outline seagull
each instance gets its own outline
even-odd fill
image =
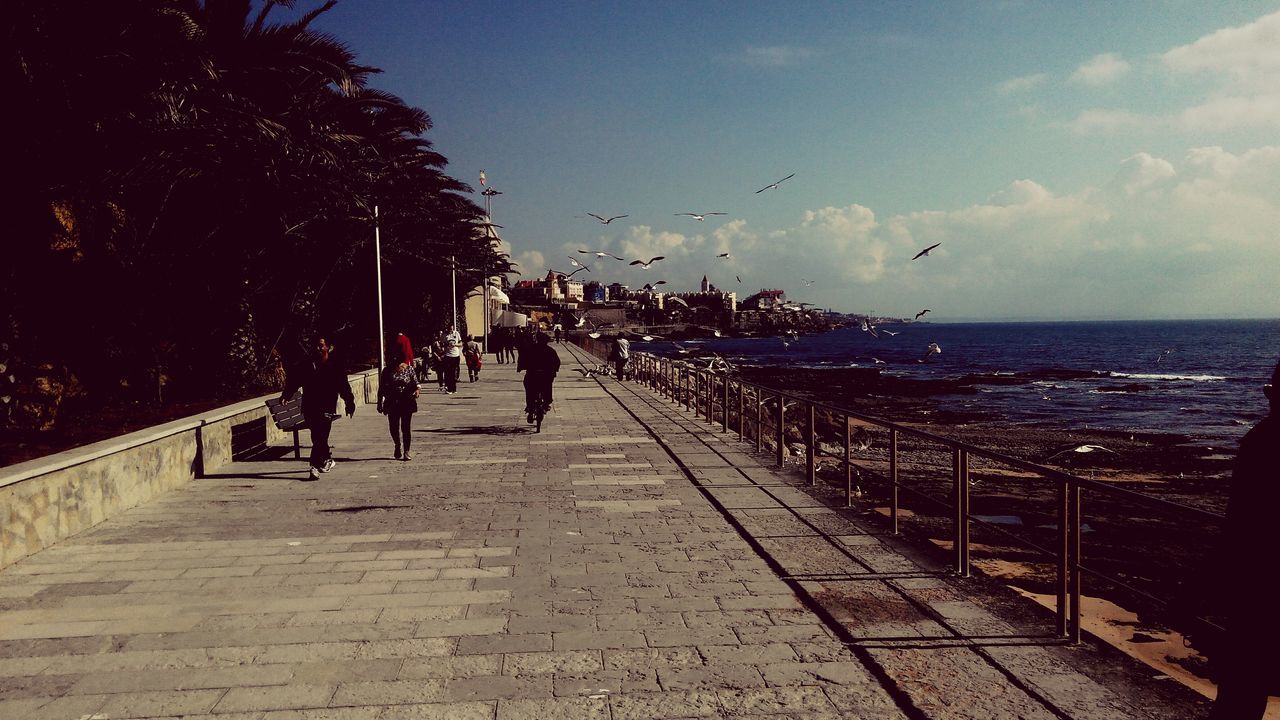
[[[722,333],[719,329],[715,329],[714,331],[713,329],[713,335],[716,337],[722,337]]]
[[[689,354],[690,350],[682,346],[674,341],[672,341],[672,344],[679,354]]]
[[[923,358],[916,360],[922,363],[932,354],[941,354],[941,349],[937,343],[930,343]]]
[[[882,332],[890,336],[895,336],[901,333],[899,332],[901,331],[896,332],[894,331],[882,330],[879,332]]]
[[[700,222],[704,221],[706,216],[719,215],[725,215],[728,213],[720,212],[710,212],[698,213],[686,212],[684,213],[675,213],[676,216],[689,216]]]
[[[688,303],[684,299],[677,297],[670,296],[666,298],[668,302],[672,302],[689,307]]]
[[[868,321],[864,319],[861,324],[862,331],[870,333],[874,337],[878,338],[878,334],[874,325],[871,325]]]
[[[577,251],[582,254],[594,254],[598,259],[602,259],[606,257],[611,257],[618,260],[623,260],[625,259],[605,251],[599,250],[594,251],[581,249]]]
[[[874,357],[870,358],[873,360],[874,364],[885,364],[885,361],[882,360]]]
[[[652,264],[660,260],[664,259],[664,256],[656,256],[647,261],[635,260],[630,262],[629,265],[638,266],[645,270],[649,270]]]
[[[924,309],[916,314],[914,319],[918,319],[924,315],[925,314],[931,312],[931,310],[929,309]]]
[[[912,260],[917,259],[921,257],[928,256],[932,250],[939,246],[942,243],[936,243],[922,250],[912,258]]]
[[[601,335],[601,333],[597,331],[588,334],[588,338],[589,337],[593,339],[598,339]]]
[[[629,217],[629,215],[624,215],[614,216],[607,218],[607,219],[598,215],[591,213],[586,214],[596,219],[601,223],[606,225],[610,223],[614,220]]]
[[[575,327],[582,327],[586,322],[587,318],[584,314],[583,316],[578,317],[574,317]]]
[[[643,289],[652,291],[659,285],[667,284],[665,280],[660,280],[653,283],[646,283]]]
[[[552,269],[551,272],[563,279],[567,279],[578,273],[588,269],[584,266],[582,266],[572,272],[566,273]]]
[[[742,282],[740,276],[735,275],[735,279],[736,279],[738,283],[740,283]]]
[[[1083,454],[1095,452],[1103,452],[1118,455],[1119,453],[1100,445],[1092,444],[1083,444],[1081,445],[1068,447],[1061,449],[1045,458],[1045,462],[1059,456],[1069,453],[1076,453]]]
[[[766,190],[773,189],[777,189],[780,184],[785,181],[795,176],[795,173],[793,173],[779,180],[756,191],[754,194],[758,194]]]
[[[596,375],[596,369],[574,368],[573,369],[581,374],[586,378],[590,378]]]
[[[789,341],[784,338],[780,338],[781,341],[784,348],[785,349],[789,349],[791,342],[795,342],[793,341],[795,340]]]
[[[589,272],[591,272],[590,268],[584,263],[582,263],[571,256],[568,257],[572,266],[579,268],[585,269]]]
[[[726,259],[731,257],[730,253],[726,252],[717,255],[717,258],[726,258]]]
[[[1162,362],[1169,354],[1173,352],[1173,349],[1165,349],[1160,353],[1155,362],[1158,364]]]
[[[816,280],[809,280],[802,278],[802,281],[806,287],[811,286],[815,284]]]

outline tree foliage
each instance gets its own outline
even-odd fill
[[[237,396],[275,383],[281,359],[306,334],[323,331],[347,349],[347,361],[377,356],[376,299],[374,284],[374,206],[379,209],[388,330],[417,334],[439,329],[449,314],[448,256],[466,257],[461,266],[510,268],[477,225],[483,212],[463,194],[471,189],[443,172],[447,162],[422,135],[432,126],[427,113],[368,83],[377,70],[363,65],[340,40],[310,27],[334,2],[296,9],[286,0],[117,0],[89,4],[72,0],[8,0],[0,10],[4,81],[12,97],[4,121],[11,147],[5,173],[6,262],[0,264],[0,359],[13,379],[1,393],[10,427],[52,427],[58,403],[69,393],[104,402]]]

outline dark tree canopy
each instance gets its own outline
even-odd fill
[[[295,8],[293,2],[236,0],[11,0],[0,7],[3,81],[12,97],[4,117],[10,148],[5,166],[6,261],[0,264],[0,347],[4,424],[9,428],[51,428],[64,401],[156,403],[177,398],[231,398],[276,385],[282,357],[306,334],[323,331],[345,349],[348,363],[377,356],[373,207],[378,206],[388,329],[420,334],[440,329],[449,315],[448,257],[464,267],[510,268],[479,226],[483,211],[464,195],[472,189],[443,173],[446,161],[423,136],[432,124],[426,112],[368,84],[377,69],[363,66],[341,41],[309,26],[335,2]],[[460,286],[480,281],[474,272]]]

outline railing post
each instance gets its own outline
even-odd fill
[[[757,455],[764,447],[764,404],[760,400],[760,386],[755,386],[755,390],[751,396],[755,398],[755,451]]]
[[[970,517],[970,505],[969,458],[968,451],[961,449],[959,453],[960,494],[961,506],[961,515],[960,538],[962,550],[960,576],[969,577],[971,572],[970,533],[971,528]]]
[[[726,375],[722,377],[723,388],[722,386],[722,432],[728,433],[729,428],[729,415],[730,406],[729,402],[730,394],[729,377]]]
[[[1081,643],[1081,601],[1082,579],[1081,536],[1082,509],[1081,488],[1077,483],[1071,483],[1069,494],[1069,508],[1071,517],[1070,528],[1071,536],[1069,540],[1070,560],[1069,564],[1071,605],[1070,622],[1070,641],[1074,644]]]
[[[890,510],[893,535],[900,535],[899,516],[899,488],[898,465],[898,429],[891,429],[889,442],[890,460],[890,484],[891,488],[890,503]]]
[[[853,490],[851,454],[851,428],[850,417],[844,414],[843,431],[843,453],[845,484],[846,507],[852,507],[853,503]]]
[[[691,368],[686,367],[681,370],[684,377],[684,391],[685,407],[686,411],[691,411],[696,404],[696,400],[693,395],[693,390],[692,386],[693,378],[693,373]]]
[[[812,402],[806,400],[807,412],[806,435],[806,478],[809,485],[816,485],[816,480],[817,441],[816,434],[816,409]]]
[[[744,412],[745,407],[744,402],[745,387],[740,379],[737,384],[737,415],[738,423],[737,427],[738,441],[742,442],[744,438],[744,427],[745,423]]]
[[[963,524],[963,505],[961,497],[960,449],[952,448],[952,471],[953,531],[954,571],[958,574],[962,573],[963,564],[962,555],[963,551],[961,535],[961,528]]]
[[[783,467],[785,463],[785,432],[784,428],[785,416],[785,398],[780,392],[778,395],[778,404],[776,434],[776,462],[779,467]]]
[[[1057,614],[1057,635],[1064,638],[1068,635],[1069,591],[1068,567],[1070,550],[1070,532],[1068,528],[1070,519],[1068,482],[1059,479],[1058,494],[1058,534],[1057,575],[1056,579],[1057,593],[1056,616]]]

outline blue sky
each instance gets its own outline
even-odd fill
[[[693,289],[703,274],[742,297],[763,287],[782,287],[793,298],[845,311],[907,316],[929,306],[935,319],[1280,317],[1280,241],[1280,2],[1137,2],[733,3],[434,2],[411,0],[345,0],[316,24],[346,41],[365,62],[385,70],[374,83],[429,111],[436,126],[426,135],[450,161],[447,172],[477,187],[481,168],[498,191],[493,216],[526,278],[567,266],[576,249],[604,249],[629,258],[667,256],[647,273],[614,261],[591,264],[594,278],[637,286],[662,278],[674,290]],[[630,215],[605,227],[584,214]],[[700,222],[673,213],[727,212]],[[942,242],[928,258],[910,259],[920,248]],[[777,190],[753,191],[794,172]]]

